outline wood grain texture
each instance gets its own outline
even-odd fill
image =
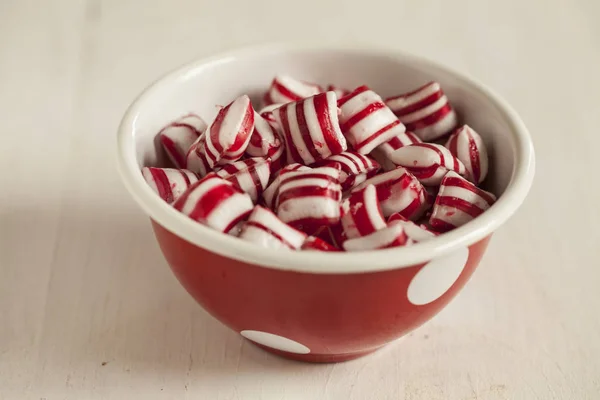
[[[600,394],[600,267],[597,163],[600,92],[600,29],[595,21],[600,9],[598,1],[444,1],[414,2],[371,0],[367,9],[362,1],[347,1],[345,6],[313,0],[288,4],[268,0],[228,3],[196,1],[87,0],[27,1],[0,1],[0,313],[0,399],[371,399],[528,399],[596,399]],[[538,172],[530,197],[515,217],[495,235],[479,270],[464,290],[440,315],[403,340],[363,359],[336,365],[305,365],[273,357],[252,346],[208,316],[180,287],[163,261],[146,218],[121,187],[115,168],[115,129],[123,112],[139,90],[161,73],[195,57],[246,44],[277,40],[315,39],[323,36],[327,41],[364,42],[396,47],[443,61],[493,86],[516,107],[532,132],[537,150]],[[288,15],[314,24],[311,29],[290,29]]]

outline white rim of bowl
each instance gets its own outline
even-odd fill
[[[434,61],[400,51],[373,47],[320,45],[316,44],[272,44],[237,49],[187,63],[165,74],[143,90],[128,108],[118,129],[118,169],[125,186],[142,209],[160,225],[186,241],[223,256],[261,267],[308,273],[332,274],[365,273],[404,268],[424,263],[449,253],[458,248],[469,246],[491,234],[517,210],[524,200],[532,184],[535,167],[535,159],[533,146],[529,133],[522,120],[509,104],[491,89],[476,80]],[[509,184],[496,203],[482,215],[465,225],[428,241],[406,247],[360,252],[335,252],[268,250],[234,237],[217,232],[192,220],[172,207],[157,196],[145,182],[137,164],[134,133],[138,113],[143,110],[146,99],[179,77],[209,66],[230,61],[250,53],[270,54],[284,52],[316,51],[314,50],[351,53],[400,58],[417,66],[424,65],[438,69],[455,76],[458,81],[474,88],[491,100],[493,105],[508,120],[515,145],[515,162]]]

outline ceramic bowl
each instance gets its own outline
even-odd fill
[[[146,88],[127,110],[118,131],[118,163],[124,184],[135,200],[151,219],[158,244],[178,280],[200,305],[221,322],[268,351],[294,359],[317,362],[335,362],[359,357],[396,340],[433,317],[461,290],[480,262],[491,236],[519,207],[528,193],[534,174],[534,153],[528,131],[515,111],[489,88],[464,75],[437,63],[395,51],[356,48],[277,45],[243,49],[190,63],[164,76]],[[411,90],[430,80],[439,81],[463,122],[467,123],[482,135],[489,149],[490,169],[485,188],[499,196],[498,201],[486,212],[468,224],[429,241],[408,247],[356,253],[293,252],[267,250],[234,237],[216,232],[193,221],[159,198],[145,182],[140,171],[142,166],[165,165],[165,156],[154,138],[161,127],[184,113],[194,112],[209,120],[217,114],[216,104],[224,105],[245,92],[258,101],[276,73],[286,73],[300,79],[350,88],[366,83],[383,97]]]

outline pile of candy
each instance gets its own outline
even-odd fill
[[[488,172],[487,152],[481,137],[466,124],[458,128],[457,116],[438,83],[432,82],[414,91],[384,100],[367,86],[361,86],[350,92],[330,85],[327,89],[286,76],[277,76],[264,96],[264,109],[255,111],[248,96],[241,96],[220,110],[209,126],[197,115],[186,115],[159,131],[159,139],[175,168],[144,167],[142,173],[151,188],[163,199],[193,220],[217,230],[268,248],[329,251],[361,251],[408,245],[426,240],[465,224],[489,208],[495,201],[494,195],[479,188]]]

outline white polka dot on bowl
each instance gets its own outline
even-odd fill
[[[302,354],[306,354],[310,353],[310,349],[302,344],[290,339],[281,336],[266,332],[251,330],[244,330],[239,333],[244,337],[252,341],[265,346],[275,349],[291,353]]]
[[[407,295],[410,302],[415,305],[424,305],[432,302],[436,300],[449,290],[458,278],[465,267],[469,254],[468,248],[462,248],[449,254],[435,259],[426,264],[413,278],[408,288]]]

